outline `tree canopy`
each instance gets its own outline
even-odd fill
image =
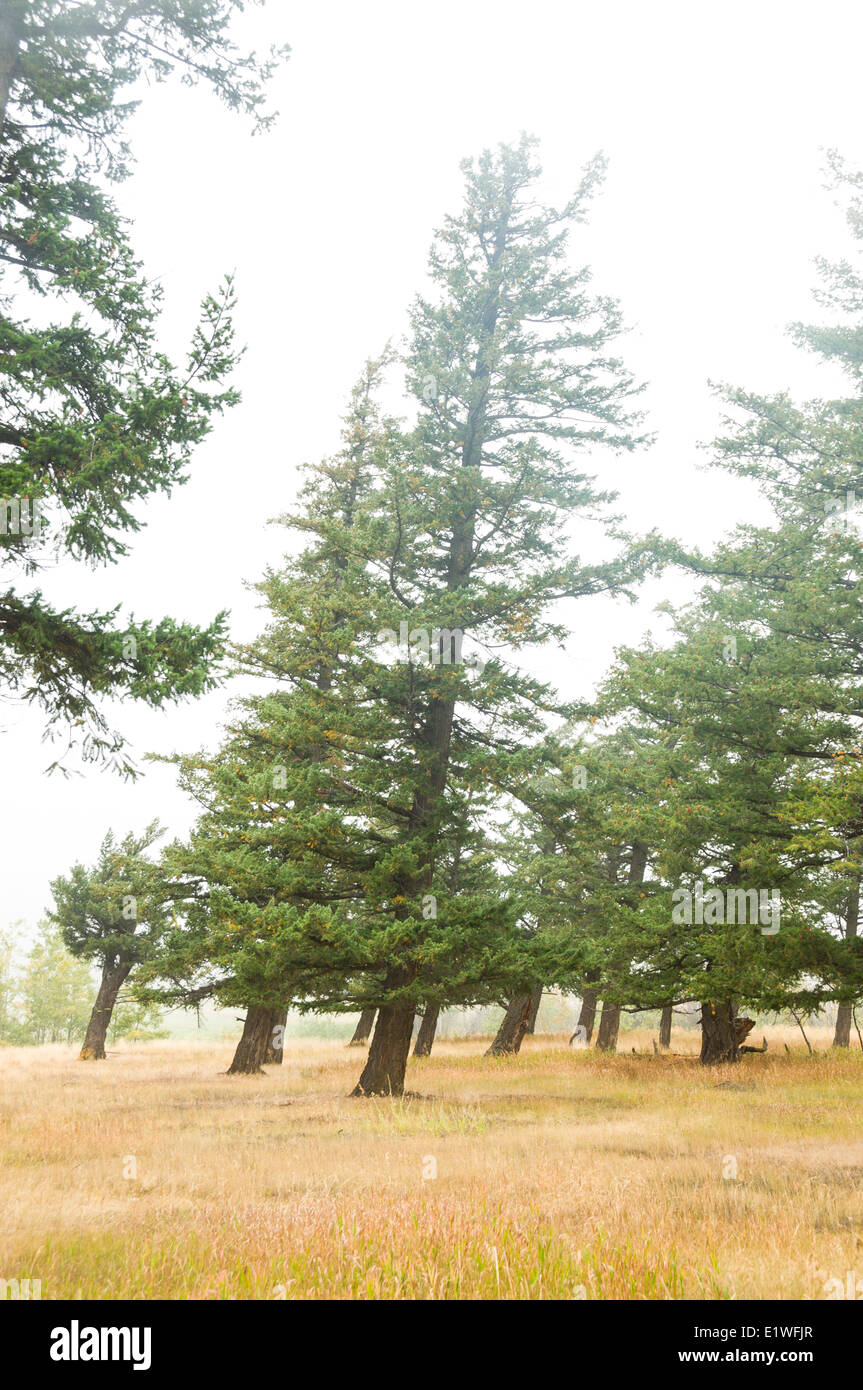
[[[66,732],[87,760],[106,760],[128,774],[135,771],[121,733],[108,726],[101,706],[105,697],[123,697],[158,705],[202,692],[215,682],[226,633],[224,613],[203,629],[167,616],[156,620],[121,618],[118,608],[86,613],[52,605],[38,588],[20,588],[58,555],[92,566],[112,564],[128,553],[129,537],[142,527],[141,503],[184,482],[191,456],[220,413],[240,399],[228,380],[239,356],[232,325],[234,294],[230,277],[205,298],[182,365],[170,361],[159,344],[160,287],[148,280],[131,244],[129,228],[108,188],[129,174],[131,155],[123,131],[138,102],[129,94],[135,83],[177,75],[186,83],[205,83],[258,129],[268,126],[265,87],[284,50],[260,58],[238,51],[230,37],[231,17],[244,8],[239,0],[166,0],[69,5],[56,0],[8,0],[0,17],[0,562],[8,573],[0,599],[0,680],[11,695],[41,707],[49,732]]]

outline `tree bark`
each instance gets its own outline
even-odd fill
[[[132,964],[115,960],[106,961],[103,967],[100,985],[88,1025],[80,1054],[78,1060],[101,1060],[106,1058],[105,1041],[119,991],[132,969]]]
[[[539,986],[531,993],[530,1012],[527,1029],[528,1034],[534,1035],[535,1030],[535,1026],[543,995],[543,986]]]
[[[848,1048],[850,1044],[852,1017],[852,1007],[844,1004],[839,1004],[837,1008],[836,1022],[832,1046]]]
[[[595,1022],[598,997],[596,988],[586,988],[583,992],[578,1022],[574,1036],[578,1035],[585,1045],[589,1045],[592,1039]]]
[[[618,1041],[621,1012],[620,1006],[613,1005],[603,1000],[603,1004],[596,1044],[597,1050],[610,1053],[616,1052]]]
[[[854,938],[858,935],[860,899],[860,877],[856,876],[849,893],[846,911],[845,940]],[[834,1047],[849,1047],[852,1021],[852,1005],[838,1004],[836,1022],[833,1043]]]
[[[372,1009],[364,1009],[361,1013],[353,1035],[348,1046],[365,1046],[369,1041],[374,1023],[376,1011],[373,1007]]]
[[[496,1036],[485,1055],[490,1056],[512,1055],[518,1053],[529,1023],[531,1004],[531,994],[515,995],[510,1001]]]
[[[413,1052],[414,1057],[425,1057],[431,1054],[441,1006],[428,1004],[425,1009]]]
[[[382,1006],[379,1011],[367,1061],[352,1096],[363,1097],[376,1095],[403,1096],[407,1058],[409,1054],[414,1018],[414,1006],[408,1003]]]
[[[672,1005],[668,1004],[663,1007],[661,1015],[659,1031],[659,1047],[665,1049],[669,1049],[671,1042],[672,1016]]]
[[[280,1011],[267,1008],[250,1007],[247,1011],[243,1031],[227,1074],[257,1074],[261,1072],[274,1026],[274,1020],[280,1017]]]
[[[702,1065],[713,1065],[730,1063],[739,1061],[738,1038],[736,1023],[736,1010],[732,1000],[726,1000],[718,1003],[702,1002],[701,1016],[702,1042],[700,1060]]]
[[[283,1052],[284,1032],[286,1027],[288,1010],[285,1009],[281,1011],[275,1010],[272,1014],[272,1027],[268,1036],[264,1059],[264,1064],[274,1064],[281,1065],[283,1061]]]

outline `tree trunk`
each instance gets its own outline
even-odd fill
[[[531,1006],[531,994],[515,995],[510,1001],[494,1041],[486,1052],[485,1056],[496,1056],[509,1055],[518,1053],[529,1022]]]
[[[446,571],[446,589],[453,599],[465,589],[479,560],[475,548],[477,517],[477,489],[472,480],[482,467],[484,446],[496,427],[487,419],[488,386],[497,357],[495,334],[504,296],[497,270],[506,255],[511,206],[489,233],[494,238],[488,265],[493,289],[487,294],[477,330],[478,345],[470,382],[471,403],[464,424],[459,426],[462,472],[465,483],[464,507],[459,509],[460,522],[453,522],[449,540]],[[456,699],[446,670],[430,679],[430,698],[420,732],[426,775],[417,782],[406,828],[412,836],[425,835],[432,827],[447,787]],[[412,1004],[389,1005],[380,1010],[367,1062],[353,1095],[402,1094],[415,1010]],[[431,892],[434,880],[435,862],[434,839],[428,838],[429,847],[406,884],[411,893]],[[414,983],[420,970],[415,956],[389,972],[405,983]],[[442,635],[438,637],[438,657],[445,666],[450,658]]]
[[[374,1024],[376,1009],[364,1009],[361,1013],[353,1035],[348,1046],[363,1046],[368,1043]]]
[[[414,1057],[428,1057],[431,1053],[441,1006],[428,1004],[425,1009],[413,1052]]]
[[[858,933],[860,898],[860,879],[858,875],[854,880],[849,895],[846,912],[845,940],[855,938]],[[849,1047],[852,1021],[852,1005],[840,1004],[838,1008],[833,1043],[834,1047]]]
[[[404,1081],[414,1021],[414,1005],[409,1004],[383,1005],[378,1012],[377,1021],[366,1064],[352,1096],[370,1096],[375,1095],[400,1096],[404,1095]]]
[[[106,1058],[105,1041],[119,991],[132,969],[132,964],[114,961],[105,961],[102,972],[101,981],[78,1060],[100,1060]]]
[[[852,1007],[844,1004],[839,1004],[837,1010],[833,1047],[841,1047],[848,1048],[850,1044],[852,1017]]]
[[[668,1004],[663,1007],[661,1015],[659,1031],[659,1044],[660,1048],[669,1049],[671,1042],[672,1016],[672,1005]]]
[[[243,1031],[227,1074],[257,1074],[261,1072],[274,1026],[274,1020],[280,1017],[280,1011],[264,1008],[251,1008],[247,1010]]]
[[[700,1060],[702,1065],[713,1065],[737,1062],[739,1058],[735,1007],[731,999],[718,1003],[702,1002],[701,1020],[702,1040]]]
[[[283,1052],[284,1036],[287,1020],[287,1009],[272,1011],[272,1026],[268,1037],[263,1064],[283,1064]]]
[[[611,1005],[608,1001],[603,1001],[603,1004],[596,1044],[597,1049],[604,1052],[612,1053],[616,1052],[618,1040],[621,1012],[620,1006]]]
[[[595,1021],[598,998],[596,988],[586,988],[583,992],[579,1017],[575,1035],[579,1036],[585,1045],[589,1045],[592,1039]]]
[[[534,1034],[537,1017],[541,1004],[544,990],[540,985],[531,993],[530,1010],[527,1032],[532,1035]]]

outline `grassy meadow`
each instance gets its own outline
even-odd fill
[[[824,1282],[863,1269],[863,1056],[831,1052],[829,1033],[812,1032],[816,1055],[809,1058],[799,1033],[773,1027],[767,1055],[745,1056],[737,1068],[701,1069],[696,1032],[675,1031],[671,1055],[655,1056],[649,1032],[628,1032],[616,1058],[569,1049],[561,1036],[528,1037],[518,1058],[485,1059],[482,1038],[437,1042],[432,1058],[411,1062],[404,1100],[349,1099],[364,1053],[333,1041],[291,1041],[283,1064],[256,1078],[224,1076],[234,1048],[230,1041],[117,1044],[105,1063],[80,1063],[71,1047],[0,1050],[0,1277],[41,1279],[43,1299],[278,1299],[282,1298],[661,1299],[825,1298]]]

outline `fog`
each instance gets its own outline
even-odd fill
[[[459,160],[526,130],[539,136],[546,198],[564,202],[588,159],[601,148],[610,161],[606,186],[572,245],[573,262],[592,265],[595,289],[619,297],[630,329],[621,353],[647,388],[643,400],[655,444],[623,460],[596,459],[597,471],[638,533],[653,528],[708,545],[761,506],[747,487],[703,470],[707,455],[696,446],[716,433],[722,410],[709,381],[808,395],[828,393],[836,383],[783,336],[789,320],[815,317],[813,256],[845,254],[846,230],[822,174],[824,149],[836,146],[852,164],[863,165],[858,81],[863,17],[857,5],[576,3],[284,4],[277,1],[243,19],[238,42],[289,41],[294,53],[272,88],[279,119],[271,132],[257,137],[202,88],[148,86],[129,133],[138,169],[116,192],[144,264],[165,289],[164,347],[181,355],[201,296],[228,271],[236,272],[239,337],[248,347],[236,379],[244,397],[195,455],[189,483],[169,499],[149,500],[128,561],[103,571],[62,564],[44,576],[43,589],[54,602],[204,622],[230,608],[233,636],[248,639],[263,619],[246,584],[283,553],[286,537],[266,522],[289,507],[300,482],[300,465],[334,450],[347,394],[366,357],[405,333],[410,300],[423,289],[431,232],[460,202]],[[172,834],[183,833],[195,814],[167,767],[148,767],[134,784],[69,758],[67,778],[43,775],[56,750],[43,745],[38,712],[4,704],[4,920],[34,924],[49,902],[49,881],[76,860],[90,861],[109,826],[123,834],[159,815]],[[644,587],[638,603],[581,602],[566,649],[525,655],[569,697],[587,694],[619,646],[668,627],[653,611],[660,598],[685,599],[690,581],[673,574]],[[134,756],[215,745],[232,688],[228,685],[204,699],[159,713],[125,704],[108,712],[128,736]]]

